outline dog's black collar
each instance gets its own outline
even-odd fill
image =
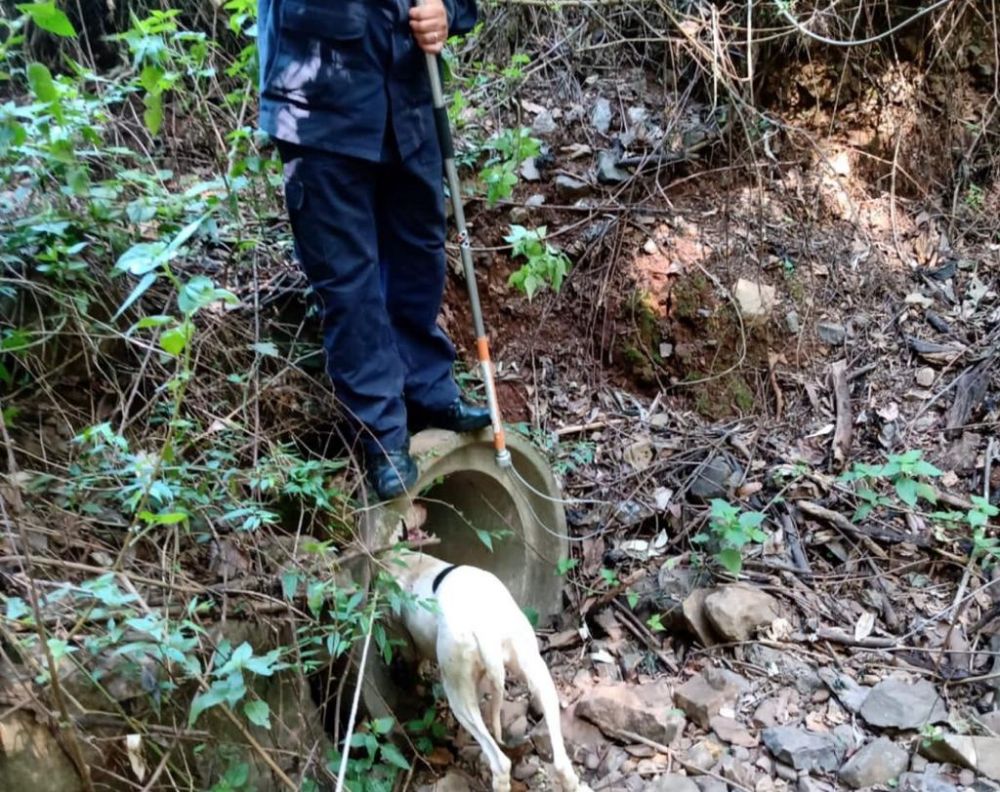
[[[432,592],[436,593],[440,585],[446,576],[456,569],[458,565],[449,565],[437,574],[432,583]]]

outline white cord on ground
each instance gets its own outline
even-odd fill
[[[364,673],[367,666],[367,658],[377,611],[377,592],[373,595],[372,612],[367,631],[358,668],[358,676],[348,720],[346,737],[344,741],[340,765],[336,785],[335,792],[343,792],[351,744],[353,737],[355,724],[364,678]]]
[[[775,4],[780,14],[801,33],[817,41],[828,45],[842,47],[851,47],[874,43],[886,38],[920,18],[949,3],[954,0],[939,0],[930,6],[919,11],[883,33],[861,40],[837,40],[828,38],[810,30],[798,20],[789,13],[787,0],[776,0]]]

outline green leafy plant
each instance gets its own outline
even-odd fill
[[[847,483],[858,482],[854,492],[861,501],[852,517],[856,521],[866,518],[876,507],[893,506],[893,500],[879,493],[874,487],[881,481],[890,484],[901,502],[913,509],[921,498],[933,504],[937,500],[935,487],[920,479],[941,476],[943,472],[922,458],[922,452],[916,449],[897,455],[890,455],[886,464],[873,464],[855,463],[852,469],[842,474],[840,480]]]
[[[388,717],[370,720],[354,733],[349,746],[352,752],[347,761],[346,787],[353,792],[392,792],[399,772],[409,770],[410,764],[391,740],[390,736],[396,721]],[[327,758],[327,768],[332,775],[337,776],[342,756],[338,750],[331,750]]]
[[[575,558],[567,558],[569,557],[558,560],[556,568],[556,574],[562,577],[566,575],[571,570],[577,567],[579,563],[579,560]]]
[[[435,745],[445,740],[448,731],[437,715],[437,711],[433,706],[427,708],[421,718],[409,721],[405,726],[406,731],[413,736],[414,745],[421,754],[430,754]]]
[[[953,511],[938,511],[931,514],[936,521],[954,526],[963,525],[970,530],[972,545],[970,552],[970,561],[974,563],[982,561],[986,567],[994,564],[1000,557],[1000,539],[987,533],[990,519],[1000,515],[1000,509],[981,496],[971,495],[972,507],[964,513]]]
[[[529,229],[520,225],[512,225],[509,236],[504,237],[505,241],[512,245],[512,257],[517,258],[525,258],[527,262],[509,276],[509,283],[527,296],[530,301],[538,290],[547,286],[558,292],[570,267],[569,258],[561,251],[546,241],[547,227],[543,226],[536,229]]]
[[[491,153],[480,173],[480,177],[486,187],[488,204],[492,206],[511,195],[518,180],[517,170],[522,162],[539,154],[541,150],[541,142],[530,135],[530,129],[523,127],[515,130],[506,129],[487,141],[485,148]]]
[[[766,518],[764,514],[756,511],[744,512],[738,507],[722,499],[712,499],[708,530],[692,538],[693,543],[711,545],[714,551],[714,556],[719,563],[732,574],[737,575],[742,568],[744,550],[746,546],[764,542],[768,538],[760,527]]]

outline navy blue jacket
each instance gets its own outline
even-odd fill
[[[391,122],[399,155],[406,158],[435,133],[425,58],[410,32],[407,0],[258,0],[258,44],[260,64],[260,128],[276,139],[377,162],[382,155],[387,123]],[[444,0],[452,35],[469,32],[477,21],[476,0]]]

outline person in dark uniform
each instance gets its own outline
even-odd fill
[[[453,377],[454,346],[437,324],[445,280],[445,221],[442,158],[435,127],[424,52],[439,54],[448,35],[469,32],[477,20],[476,0],[432,0],[413,8],[408,0],[259,0],[258,41],[260,64],[260,127],[275,140],[284,166],[285,197],[299,261],[319,301],[328,371],[338,398],[361,437],[369,481],[381,499],[397,496],[414,485],[418,472],[409,452],[409,429],[430,426],[467,432],[490,425],[488,410],[463,401]]]

